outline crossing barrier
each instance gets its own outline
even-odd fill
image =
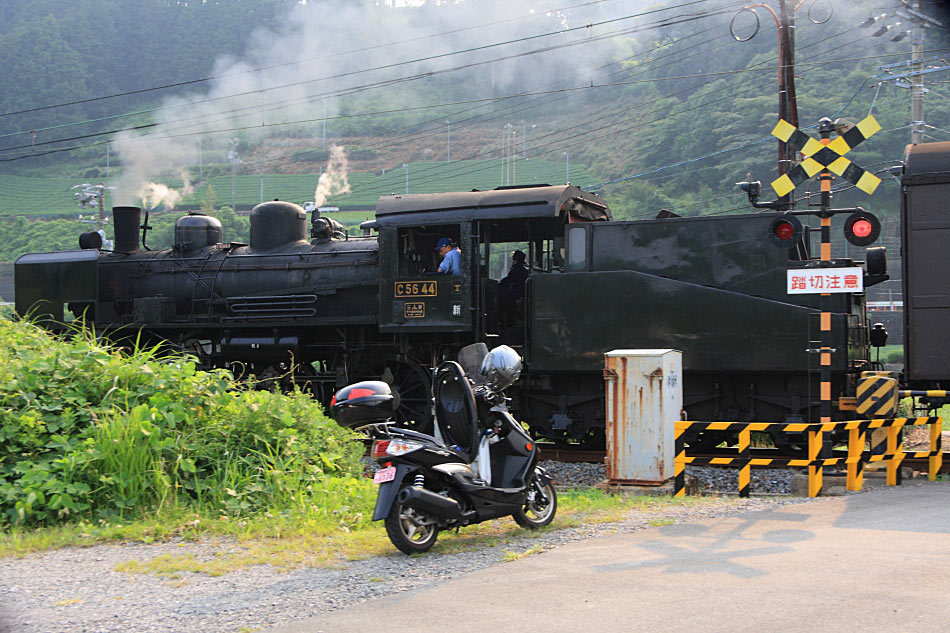
[[[864,464],[872,462],[886,462],[886,485],[900,485],[899,472],[901,461],[906,458],[928,458],[928,477],[933,482],[942,465],[942,417],[918,417],[913,418],[888,418],[821,423],[765,423],[676,421],[675,428],[674,496],[685,496],[685,468],[687,464],[699,465],[738,466],[739,497],[749,497],[751,466],[804,467],[808,469],[809,497],[817,497],[822,487],[822,471],[825,466],[847,466],[846,488],[855,492],[862,489]],[[753,431],[766,432],[794,432],[808,434],[808,458],[752,458],[750,451],[750,437]],[[718,431],[738,434],[738,452],[733,456],[711,457],[687,456],[686,440],[692,433],[701,431]],[[904,427],[930,425],[929,451],[904,451],[900,433]],[[820,458],[826,432],[848,430],[848,448],[847,457]],[[869,430],[886,429],[885,447],[864,451]]]

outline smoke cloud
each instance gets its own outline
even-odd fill
[[[293,6],[276,30],[259,29],[251,33],[242,59],[223,57],[215,62],[206,90],[167,99],[153,116],[156,126],[144,132],[121,132],[112,141],[125,169],[117,180],[116,201],[121,204],[136,204],[144,197],[149,205],[175,206],[191,189],[186,170],[197,167],[199,138],[204,165],[228,165],[228,152],[237,136],[245,148],[268,136],[298,134],[319,143],[311,149],[322,149],[322,118],[326,107],[330,135],[394,132],[384,116],[333,121],[335,115],[411,107],[432,103],[433,95],[446,94],[447,85],[460,100],[525,91],[552,85],[552,81],[580,83],[592,79],[592,69],[616,51],[617,43],[591,44],[480,65],[476,64],[595,35],[609,27],[598,27],[454,55],[448,53],[565,29],[614,16],[634,13],[647,2],[603,3],[567,11],[549,11],[557,3],[532,0],[520,3],[490,2],[429,3],[421,7],[313,2]],[[322,178],[315,194],[319,200],[347,189],[343,151],[330,157],[326,184]],[[290,156],[262,159],[240,155],[240,173],[267,173]],[[186,184],[182,190],[163,189],[154,182],[170,175],[180,176]],[[470,68],[407,82],[408,77],[473,63]],[[486,135],[485,145],[494,148],[500,134]],[[432,58],[422,62],[402,64],[418,58]],[[417,158],[408,154],[401,160],[396,164]],[[445,113],[431,112],[440,122]],[[418,120],[430,117],[429,112],[421,112]],[[379,164],[380,169],[391,168],[393,164]]]
[[[193,192],[193,186],[186,181],[185,186],[180,190],[173,189],[161,183],[149,182],[145,183],[138,191],[138,197],[142,199],[148,209],[153,209],[161,204],[167,209],[173,209],[183,197]]]
[[[347,176],[348,161],[343,146],[330,145],[330,158],[325,171],[320,177],[314,194],[315,204],[318,207],[323,205],[329,196],[350,193],[350,187]]]

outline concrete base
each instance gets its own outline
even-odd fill
[[[847,489],[847,479],[846,474],[842,473],[829,474],[825,473],[822,478],[822,486],[819,496],[840,496],[850,493]],[[790,495],[797,497],[807,497],[809,489],[807,473],[803,471],[794,475],[791,480]],[[886,486],[886,472],[882,470],[870,470],[864,469],[864,478],[863,489]],[[905,467],[901,469],[901,474],[904,481],[909,481],[913,475],[912,469]]]
[[[675,491],[675,481],[671,479],[659,485],[651,486],[613,483],[608,480],[598,483],[594,487],[610,494],[622,494],[636,496],[660,496],[673,495]],[[702,494],[702,485],[698,478],[687,475],[686,480],[686,495],[697,495]]]

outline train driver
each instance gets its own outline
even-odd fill
[[[512,255],[512,263],[509,272],[498,284],[497,295],[500,316],[504,326],[514,320],[516,313],[516,302],[524,296],[526,281],[531,271],[526,263],[526,254],[520,250],[515,250]]]
[[[461,254],[460,250],[453,242],[450,238],[444,237],[439,240],[435,249],[443,259],[438,269],[439,273],[454,275],[461,275]]]

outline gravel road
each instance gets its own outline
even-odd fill
[[[135,632],[208,633],[255,630],[297,619],[311,617],[372,598],[436,583],[443,579],[503,563],[506,554],[540,547],[546,549],[607,534],[645,529],[657,521],[689,522],[743,512],[764,510],[800,500],[773,498],[712,498],[700,506],[667,508],[648,512],[634,512],[623,522],[557,530],[537,536],[528,536],[506,544],[455,554],[432,554],[413,558],[398,554],[345,563],[333,568],[306,568],[280,574],[266,565],[242,569],[217,577],[185,572],[175,581],[150,575],[116,572],[116,565],[131,560],[146,561],[162,555],[192,554],[203,559],[239,546],[228,541],[104,545],[57,550],[16,559],[0,559],[0,630],[21,633]],[[589,468],[570,466],[580,476],[594,477]]]

